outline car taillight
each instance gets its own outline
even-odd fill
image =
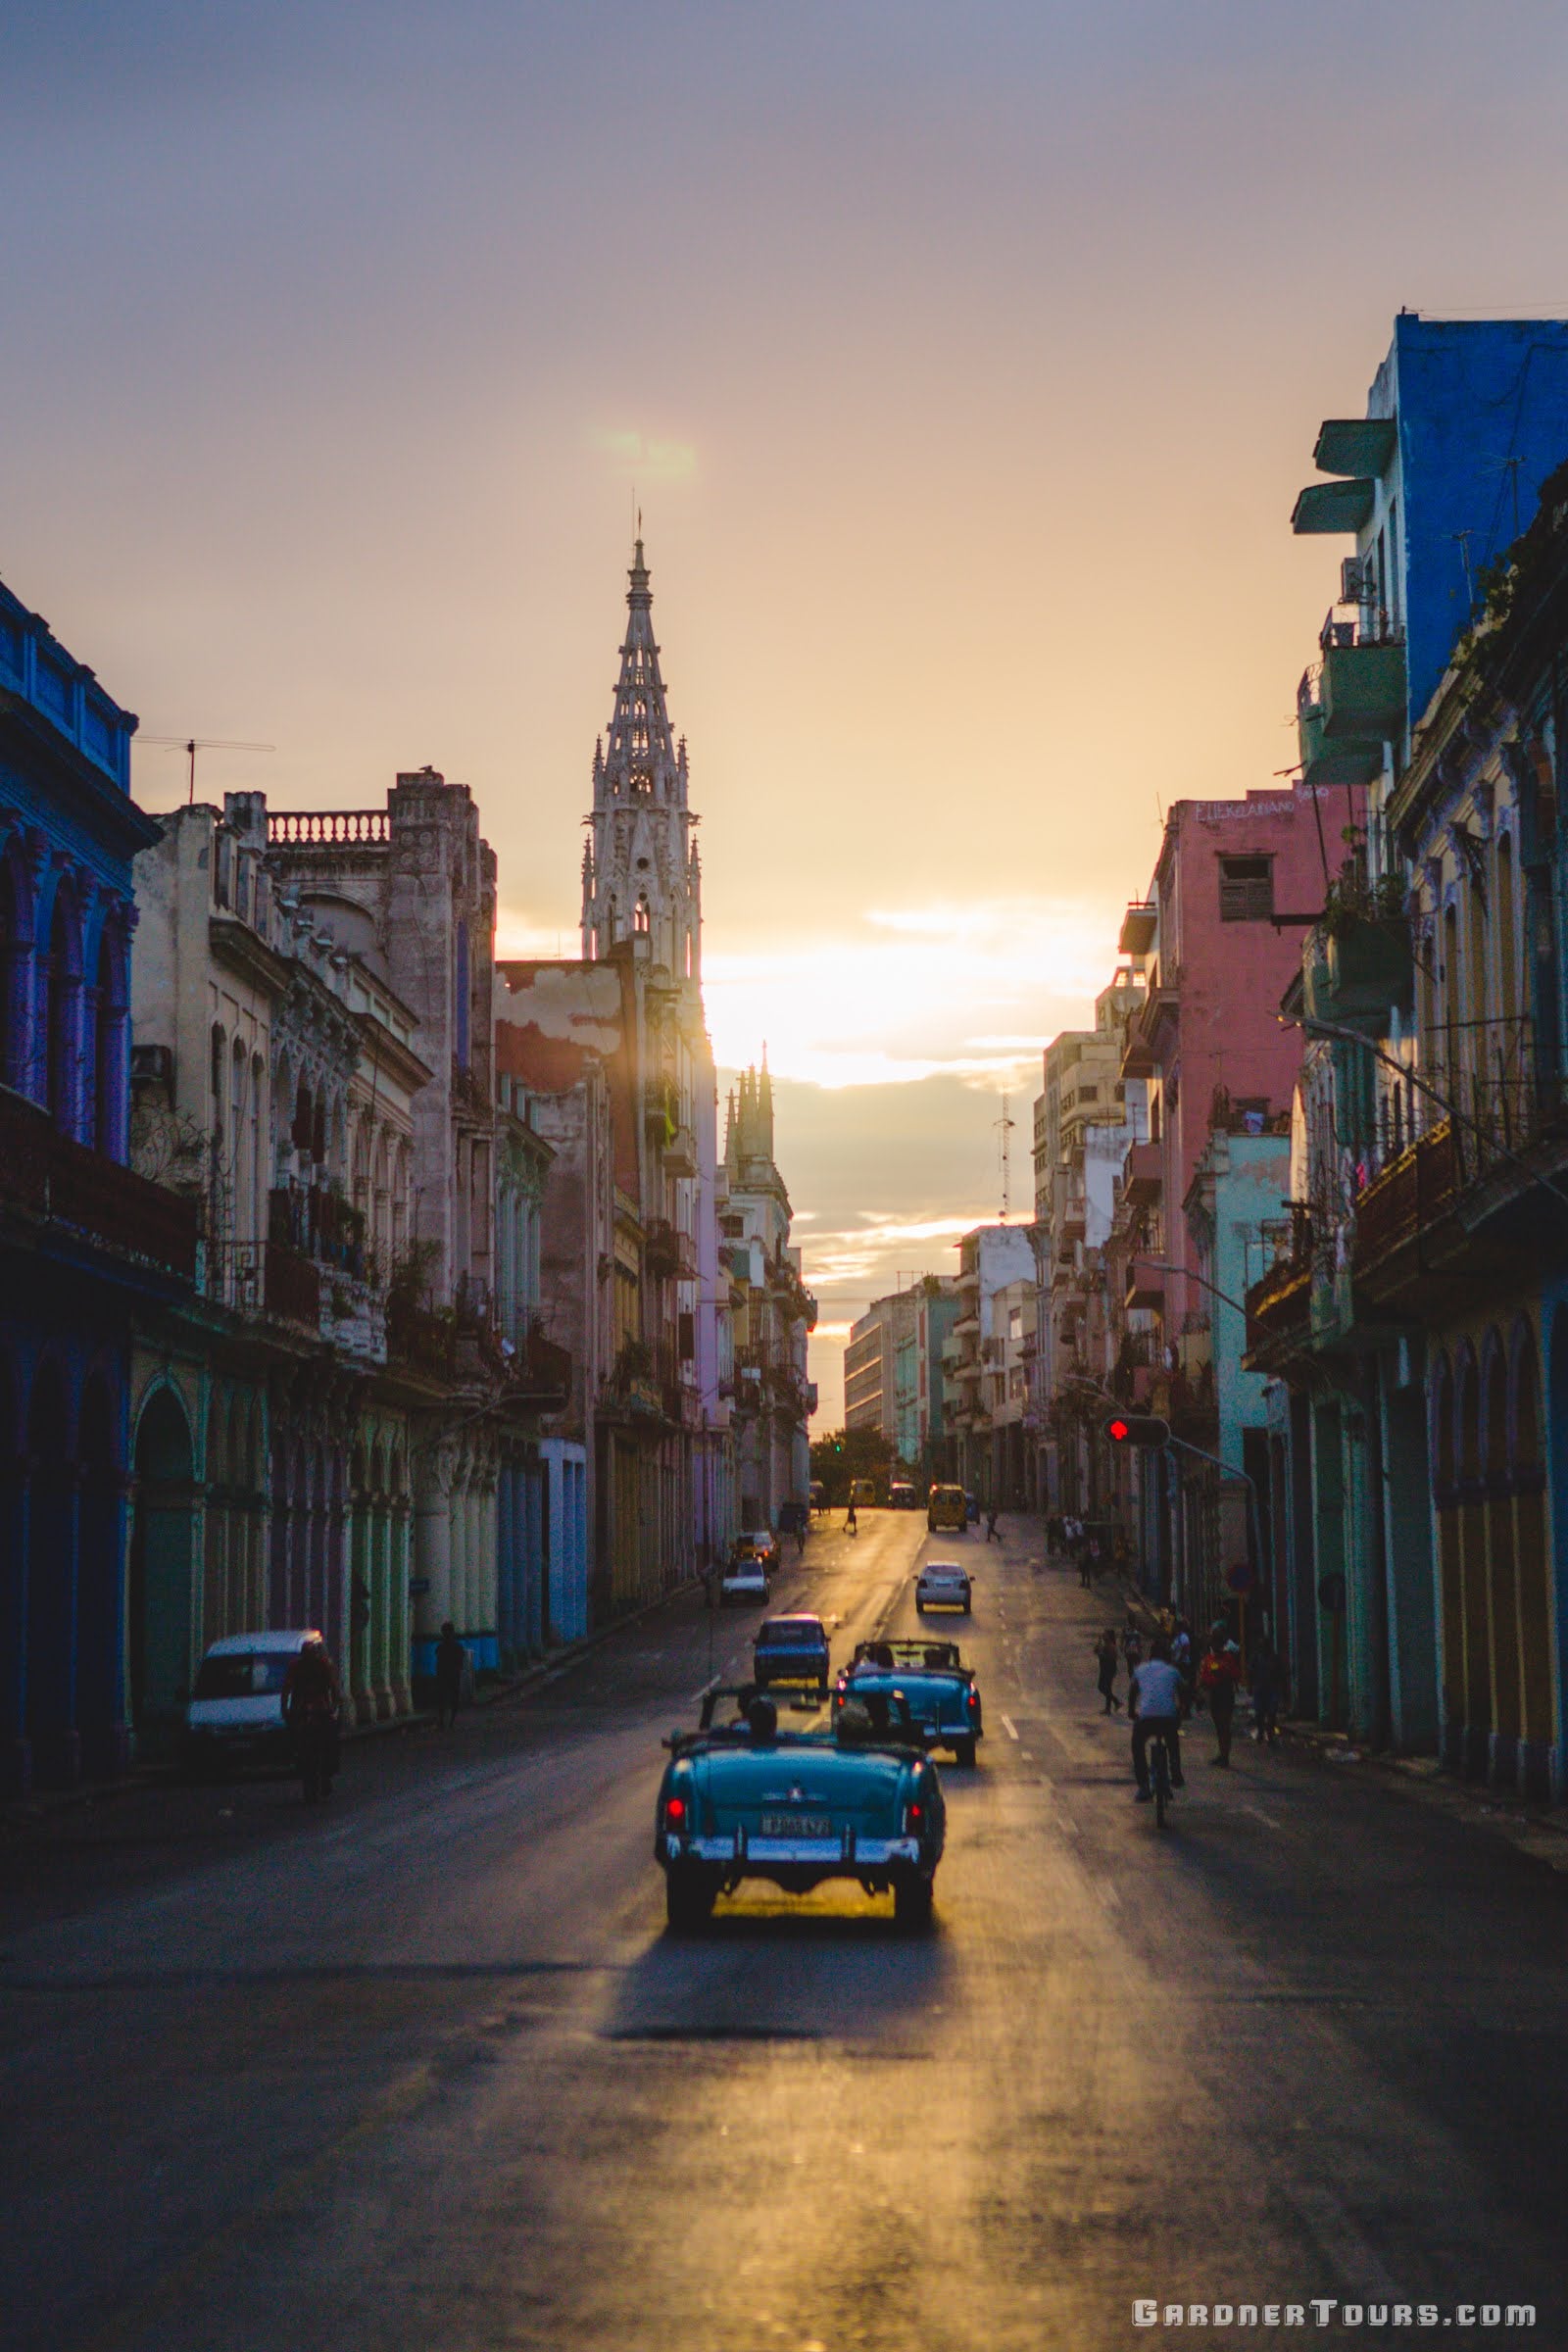
[[[977,1690],[971,1689],[968,1693],[968,1705],[971,1710],[977,1710],[980,1704]]]
[[[683,1823],[686,1815],[686,1806],[684,1800],[677,1796],[667,1800],[665,1810],[666,1822],[677,1827]]]
[[[916,1824],[922,1819],[922,1808],[920,1803],[911,1803],[908,1809],[908,1817],[910,1822]]]

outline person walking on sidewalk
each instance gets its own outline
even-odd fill
[[[1102,1712],[1106,1715],[1121,1711],[1121,1702],[1115,1695],[1114,1687],[1119,1661],[1117,1641],[1114,1629],[1106,1629],[1095,1644],[1098,1667],[1098,1687],[1104,1702]]]
[[[453,1728],[462,1700],[467,1655],[465,1646],[456,1635],[453,1621],[443,1621],[434,1660],[439,1729]]]
[[[1240,1657],[1236,1644],[1229,1641],[1226,1624],[1218,1621],[1211,1630],[1206,1650],[1199,1669],[1199,1684],[1213,1718],[1218,1751],[1211,1761],[1219,1767],[1229,1767],[1234,1714],[1240,1674]]]
[[[1278,1740],[1278,1714],[1282,1696],[1283,1671],[1282,1662],[1266,1635],[1260,1635],[1252,1660],[1250,1681],[1254,1719],[1253,1738],[1272,1747]]]

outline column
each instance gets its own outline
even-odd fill
[[[443,1446],[432,1456],[422,1453],[413,1506],[413,1577],[426,1588],[416,1597],[412,1618],[412,1639],[409,1661],[411,1679],[433,1679],[435,1645],[442,1622],[452,1614],[451,1499],[442,1471],[451,1469],[451,1452]]]
[[[389,1614],[389,1678],[393,1714],[403,1716],[412,1710],[411,1634],[414,1620],[409,1591],[413,1546],[414,1505],[402,1494],[393,1503],[390,1515]]]

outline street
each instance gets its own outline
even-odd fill
[[[853,1540],[836,1517],[782,1573],[772,1605],[821,1611],[839,1663],[872,1630],[915,1631],[910,1577],[922,1549],[974,1563],[975,1616],[956,1629],[982,1681],[987,1735],[972,1774],[943,1765],[951,1821],[931,1936],[896,1937],[889,1903],[835,1886],[798,1902],[747,1887],[697,1940],[667,1938],[651,1827],[662,1734],[692,1721],[708,1671],[744,1672],[756,1608],[710,1616],[689,1593],[627,1628],[532,1695],[353,1748],[329,1807],[308,1812],[283,1780],[140,1791],[8,1831],[0,1929],[6,2338],[20,2352],[626,2346],[640,2352],[1079,2348],[1166,2339],[1133,2326],[1132,2304],[1537,2305],[1537,2341],[1568,2343],[1562,2277],[1565,1879],[1377,1777],[1240,1741],[1231,1773],[1215,1771],[1203,1718],[1185,1740],[1188,1785],[1163,1839],[1132,1797],[1125,1722],[1101,1717],[1089,1638],[1121,1607],[1045,1557],[1037,1522],[926,1540],[923,1515],[866,1511]]]

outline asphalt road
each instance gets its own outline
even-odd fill
[[[640,1622],[532,1697],[356,1749],[329,1808],[306,1812],[291,1783],[153,1791],[10,1833],[0,1852],[0,2316],[14,2352],[529,2347],[734,2352],[1096,2352],[1121,2344],[1303,2341],[1298,2328],[1135,2327],[1133,2304],[1298,2306],[1319,2341],[1311,2299],[1374,2308],[1535,2303],[1537,2342],[1565,2346],[1565,1880],[1381,1780],[1242,1745],[1230,1775],[1209,1768],[1206,1728],[1189,1740],[1189,1788],[1163,1839],[1132,1798],[1124,1727],[1100,1717],[1088,1634],[1107,1612],[1014,1521],[1004,1549],[958,1538],[980,1573],[965,1648],[982,1675],[988,1735],[975,1772],[943,1767],[951,1821],[931,1936],[897,1937],[889,1904],[835,1887],[801,1902],[745,1889],[698,1941],[666,1939],[651,1838],[662,1732],[689,1720],[710,1664],[744,1666],[757,1610],[709,1617],[687,1597]],[[924,1521],[867,1512],[858,1539],[818,1534],[774,1596],[833,1620],[836,1655],[872,1629],[914,1630],[910,1579]],[[1523,2339],[1478,2326],[1464,2343]]]

